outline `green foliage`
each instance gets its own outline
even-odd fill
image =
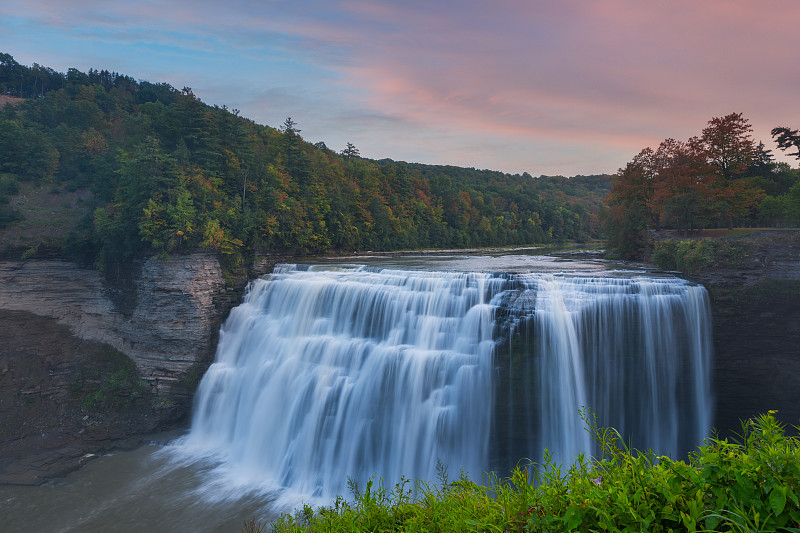
[[[304,142],[298,125],[289,117],[279,129],[258,125],[223,107],[210,106],[200,101],[187,86],[180,91],[166,84],[153,84],[106,71],[70,69],[66,74],[55,73],[59,83],[43,82],[44,71],[39,72],[34,98],[0,112],[0,171],[14,181],[52,181],[69,191],[91,189],[94,203],[89,221],[74,229],[66,255],[84,258],[105,269],[147,253],[181,253],[201,249],[218,251],[232,270],[263,249],[308,253],[343,251],[494,246],[588,240],[599,236],[598,212],[609,185],[609,176],[538,177],[446,166],[415,165],[388,160],[376,161],[363,158],[352,144],[340,155],[323,145]],[[35,69],[18,65],[10,56],[0,56],[0,83],[24,80],[12,90],[31,97],[36,76],[28,77]]]
[[[787,154],[800,159],[800,132],[796,129],[792,129],[785,127],[776,127],[771,130],[771,134],[780,149],[785,151],[790,150],[795,150],[795,153],[789,152]]]
[[[252,519],[250,521],[246,521],[242,529],[242,533],[266,533],[267,529],[266,524],[258,523]]]
[[[741,246],[721,239],[667,239],[656,243],[652,257],[652,262],[662,269],[692,273],[700,272],[712,267],[741,265],[745,252]]]
[[[785,429],[771,413],[743,422],[739,441],[711,438],[685,461],[629,449],[615,430],[599,428],[586,416],[587,427],[599,444],[602,455],[597,458],[580,457],[566,469],[546,456],[542,464],[517,467],[508,479],[491,478],[487,486],[474,483],[463,476],[449,484],[445,476],[436,487],[419,481],[410,489],[405,479],[389,491],[372,479],[362,491],[351,481],[352,503],[338,497],[333,506],[314,509],[307,505],[301,511],[281,517],[273,526],[274,532],[325,531],[491,531],[548,532],[585,531],[800,531],[800,502],[797,495],[800,479],[800,438],[786,435]],[[242,531],[257,531],[253,522]]]
[[[0,229],[11,223],[22,219],[22,215],[8,204],[10,197],[18,192],[19,188],[18,182],[12,177],[7,175],[0,175]]]
[[[785,206],[787,218],[794,224],[800,224],[800,180],[798,180],[789,190],[785,196]]]

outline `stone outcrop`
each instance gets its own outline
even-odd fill
[[[26,311],[40,316],[54,318],[58,323],[67,326],[77,338],[107,344],[128,355],[135,363],[142,378],[150,382],[156,395],[169,398],[186,393],[174,387],[200,359],[209,357],[214,347],[213,340],[228,306],[216,302],[227,292],[219,263],[215,256],[208,254],[193,254],[166,260],[151,258],[142,263],[126,291],[109,285],[100,272],[84,269],[68,262],[51,260],[9,263],[0,263],[0,309]],[[120,292],[128,292],[126,302],[120,303]]]
[[[800,320],[800,279],[793,280],[769,278],[749,286],[732,286],[708,285],[712,302],[715,357],[715,395],[717,406],[715,426],[724,432],[741,431],[740,420],[772,410],[778,410],[776,417],[787,425],[798,425],[800,421]]]
[[[213,358],[219,328],[230,308],[240,301],[242,290],[227,289],[216,255],[198,253],[165,260],[154,257],[132,266],[125,274],[110,284],[102,273],[59,260],[0,262],[0,426],[0,454],[6,464],[0,463],[0,480],[35,482],[52,471],[90,452],[105,449],[114,439],[164,429],[188,414],[195,385]],[[88,376],[81,383],[94,380],[99,388],[102,376],[111,376],[120,363],[102,354],[122,353],[135,363],[135,383],[140,383],[147,400],[118,409],[88,410],[80,405],[79,376]],[[27,453],[27,478],[24,467],[8,464],[23,452]]]
[[[711,299],[715,356],[714,391],[716,402],[715,426],[723,435],[741,430],[740,420],[771,410],[778,410],[776,417],[789,426],[800,424],[800,351],[800,231],[771,231],[730,241],[743,251],[739,264],[719,266],[687,277],[707,287]]]
[[[120,438],[152,430],[165,413],[157,413],[151,406],[149,395],[142,394],[138,402],[130,393],[143,392],[144,386],[129,388],[117,386],[115,392],[128,394],[120,398],[97,398],[92,394],[99,391],[103,377],[113,376],[137,384],[134,372],[124,373],[127,357],[104,344],[80,339],[53,318],[40,316],[24,311],[0,310],[0,458],[0,482],[35,483],[78,466],[94,453],[107,449]]]

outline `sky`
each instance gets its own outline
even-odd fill
[[[306,141],[321,142],[339,152],[351,141],[364,157],[492,169],[505,172],[571,176],[616,172],[645,147],[655,147],[667,137],[683,140],[699,135],[710,119],[736,112],[751,120],[754,138],[773,150],[777,160],[798,164],[778,151],[769,133],[775,126],[800,127],[800,1],[796,0],[484,0],[227,0],[138,0],[131,2],[95,0],[30,0],[0,2],[0,49],[25,66],[37,63],[65,73],[68,68],[109,70],[152,82],[166,82],[177,88],[190,87],[203,102],[235,109],[260,124],[278,127],[290,116]]]

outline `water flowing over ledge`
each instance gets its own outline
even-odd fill
[[[674,278],[624,277],[572,275],[524,274],[517,277],[523,289],[509,293],[503,307],[507,316],[504,330],[509,339],[505,350],[497,350],[496,361],[499,366],[496,427],[494,432],[497,456],[506,456],[497,466],[509,468],[525,449],[532,459],[540,459],[547,448],[558,460],[569,461],[580,453],[596,452],[577,412],[586,405],[601,425],[616,428],[639,450],[651,449],[673,457],[684,457],[708,435],[712,422],[711,371],[712,348],[710,310],[705,288]]]
[[[603,424],[615,425],[632,438],[635,446],[677,455],[688,452],[706,436],[712,419],[709,380],[711,349],[707,299],[703,288],[672,278],[413,271],[357,267],[280,267],[270,277],[253,281],[243,304],[233,310],[221,333],[216,360],[203,379],[196,397],[192,429],[179,448],[184,454],[215,456],[235,485],[287,489],[296,494],[327,499],[346,492],[349,477],[362,483],[376,475],[391,485],[402,477],[434,479],[438,463],[454,474],[463,471],[475,479],[491,468],[508,468],[521,458],[539,459],[545,447],[564,459],[593,451],[577,411],[589,405]]]

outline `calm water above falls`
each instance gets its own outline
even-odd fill
[[[631,438],[635,447],[681,456],[704,439],[711,423],[710,368],[710,327],[705,289],[677,279],[610,274],[433,272],[331,265],[314,267],[282,267],[266,279],[254,281],[242,305],[233,310],[222,331],[217,356],[198,390],[191,432],[174,444],[101,459],[50,487],[25,488],[17,493],[0,487],[0,514],[14,522],[35,515],[36,502],[63,501],[64,517],[56,526],[35,526],[40,531],[101,531],[116,518],[118,530],[161,530],[153,516],[184,517],[186,507],[197,510],[199,530],[238,530],[245,518],[269,519],[281,505],[324,500],[347,492],[347,478],[364,481],[377,474],[392,484],[402,476],[434,479],[439,461],[455,476],[463,469],[476,479],[486,470],[511,468],[521,457],[540,458],[545,447],[564,460],[592,449],[577,410],[589,405],[602,424],[613,425]],[[100,489],[116,467],[126,473],[115,490]],[[32,523],[20,522],[19,531],[29,531]]]

